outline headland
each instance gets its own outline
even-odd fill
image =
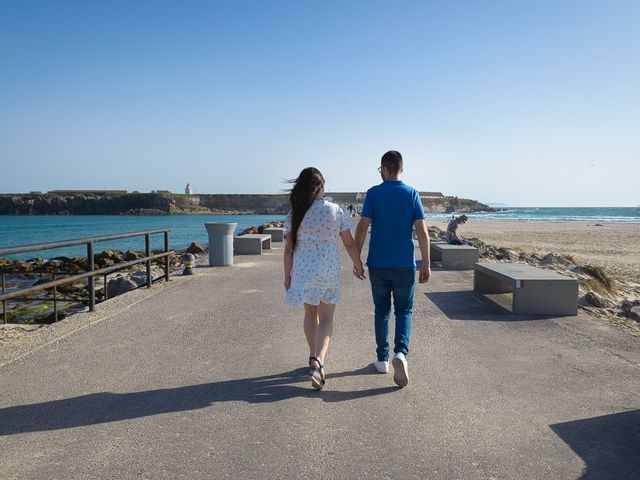
[[[55,190],[47,193],[36,192],[9,194],[0,194],[0,215],[168,215],[191,214],[253,214],[282,215],[287,213],[289,209],[288,194],[177,194],[166,191],[155,191],[146,193],[111,190],[90,190],[71,191]],[[425,211],[433,213],[492,211],[492,208],[475,200],[446,196],[441,193],[420,192]],[[327,192],[328,196],[338,203],[360,205],[366,195],[362,192]]]

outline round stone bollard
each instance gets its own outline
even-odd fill
[[[233,250],[234,232],[238,223],[204,223],[207,230],[209,239],[209,266],[224,266],[233,265]]]

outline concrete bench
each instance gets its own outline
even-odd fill
[[[271,235],[271,241],[274,242],[283,242],[284,240],[284,228],[280,227],[270,227],[272,228],[267,228],[263,229],[263,234],[267,234]]]
[[[234,254],[243,255],[243,254],[256,255],[261,255],[263,250],[264,249],[271,249],[271,235],[265,234],[248,234],[240,236],[234,236]]]
[[[549,270],[518,263],[490,264],[483,264],[477,263],[475,267],[474,276],[474,290],[483,293],[502,293],[513,292],[512,309],[513,313],[518,314],[551,315],[577,315],[578,297],[578,282],[574,279]]]
[[[479,256],[477,248],[469,245],[451,245],[445,242],[440,242],[434,241],[430,243],[430,253],[431,261],[442,262],[443,269],[462,270],[468,270],[473,269],[478,260]]]

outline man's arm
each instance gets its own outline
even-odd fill
[[[431,275],[430,262],[430,242],[425,220],[423,219],[418,219],[414,223],[421,253],[422,263],[419,275],[419,283],[427,283]]]
[[[371,218],[362,216],[356,228],[355,240],[356,246],[358,250],[358,254],[361,255],[361,254],[366,237],[369,226],[371,222]]]

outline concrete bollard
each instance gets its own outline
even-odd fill
[[[233,252],[234,232],[238,223],[204,223],[207,230],[209,239],[209,266],[224,266],[233,265]]]

